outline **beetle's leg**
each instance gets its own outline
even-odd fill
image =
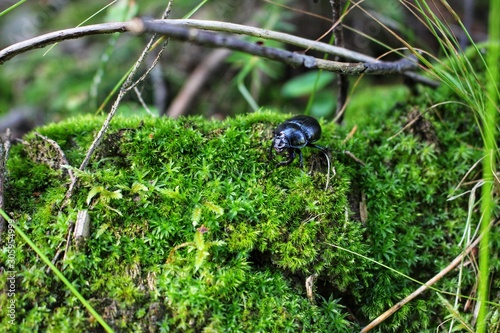
[[[295,155],[295,149],[291,148],[289,150],[289,158],[287,162],[287,165],[293,162],[296,156]]]
[[[290,165],[288,164],[292,163],[295,158],[295,153],[293,148],[291,148],[287,150],[288,159],[286,161],[282,161],[276,164],[276,167]]]
[[[322,151],[327,151],[328,149],[328,148],[313,144],[307,144],[307,146],[313,147],[321,150]]]
[[[298,152],[299,156],[299,167],[302,168],[303,168],[303,158],[301,150],[297,148],[296,151]]]

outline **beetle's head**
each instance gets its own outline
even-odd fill
[[[279,154],[281,154],[286,148],[290,147],[289,141],[288,141],[287,137],[283,131],[276,133],[273,140],[273,149]]]

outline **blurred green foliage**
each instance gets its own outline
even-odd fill
[[[137,59],[148,36],[137,37],[126,34],[117,34],[90,37],[62,42],[49,49],[32,50],[5,63],[0,76],[0,104],[0,115],[15,108],[34,107],[45,122],[58,121],[71,116],[95,113],[120,79],[130,68]],[[307,105],[307,96],[313,87],[305,85],[299,81],[313,74],[285,67],[279,63],[239,53],[234,53],[220,64],[215,77],[211,76],[191,104],[186,113],[220,117],[239,114],[260,106],[268,106],[281,109],[286,113],[301,113]],[[88,25],[105,22],[124,21],[136,15],[154,17],[163,11],[166,4],[150,0],[139,1],[121,0],[109,7],[103,2],[82,3],[70,1],[27,2],[3,16],[0,22],[0,48],[48,32],[75,27],[83,22]],[[280,5],[257,1],[226,0],[206,3],[195,12],[193,18],[226,21],[244,24],[253,24],[265,28],[299,35],[303,37],[316,36],[328,23],[301,12],[322,13],[330,7],[328,3],[302,3],[290,0],[277,1]],[[155,113],[162,112],[155,103],[156,86],[159,79],[165,86],[168,106],[186,82],[194,69],[210,55],[211,49],[172,41],[166,48],[159,70],[159,78],[149,78],[138,86],[142,99]],[[335,107],[335,81],[330,73],[323,74],[312,108],[312,115],[331,118]],[[201,1],[189,0],[174,3],[169,18],[183,18],[195,8]],[[122,104],[126,109],[138,111],[143,108],[135,94],[129,94]],[[317,24],[307,24],[305,28],[300,25],[300,17],[310,20],[317,20]],[[265,41],[267,46],[286,47],[276,42]],[[146,61],[139,74],[144,73],[150,61]],[[402,15],[394,7],[396,18]],[[101,112],[107,112],[110,107],[109,103]],[[296,10],[288,9],[285,5],[295,6]],[[302,91],[289,91],[294,87]]]

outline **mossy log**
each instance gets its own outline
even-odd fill
[[[312,148],[304,148],[305,168],[300,169],[297,160],[289,166],[277,168],[268,158],[273,129],[287,117],[271,111],[263,111],[218,122],[195,117],[176,120],[161,118],[116,118],[88,167],[82,171],[77,169],[103,119],[94,117],[82,117],[43,127],[38,132],[56,142],[64,153],[65,162],[43,137],[31,134],[13,148],[8,162],[7,211],[49,258],[58,257],[55,263],[115,331],[234,332],[354,332],[417,287],[415,282],[362,258],[369,257],[417,280],[426,281],[460,251],[458,244],[463,231],[462,224],[467,217],[467,199],[446,200],[478,155],[475,149],[452,135],[455,125],[444,125],[431,116],[418,114],[422,121],[391,140],[387,140],[415,116],[403,109],[393,114],[393,123],[375,121],[348,138],[348,130],[322,121],[323,135],[318,144],[329,147],[331,161],[330,180],[324,153]],[[99,325],[21,239],[16,240],[17,287],[16,327],[18,331],[37,330],[48,332],[75,331],[101,331]],[[415,332],[435,326],[434,320],[443,310],[437,297],[428,295],[405,307],[388,322],[394,328]],[[88,210],[91,222],[90,237],[79,247],[68,236],[79,210]],[[69,182],[68,169],[78,178],[78,185],[68,205],[60,210]],[[314,275],[312,298],[304,282]],[[463,284],[472,283],[473,272],[465,272]],[[442,288],[453,289],[454,276]],[[0,296],[3,317],[7,297]]]

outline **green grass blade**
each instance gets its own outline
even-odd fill
[[[194,8],[187,14],[183,17],[183,19],[187,19],[191,17],[193,15],[204,5],[209,1],[207,0],[203,0]]]
[[[80,27],[90,20],[103,11],[115,3],[118,0],[115,0],[110,3],[106,5],[102,8],[98,10],[98,11],[94,13],[79,24],[75,27]],[[59,43],[56,42],[47,49],[43,54],[43,56],[46,56],[53,48],[59,44]]]
[[[13,10],[28,0],[21,0],[11,6],[0,13],[0,17],[1,17],[6,14]]]
[[[500,2],[496,0],[490,0],[489,31],[490,48],[487,57],[487,63],[490,75],[487,85],[488,98],[484,120],[484,128],[485,150],[486,156],[483,165],[483,178],[485,182],[482,193],[482,200],[481,211],[482,213],[481,230],[486,231],[492,217],[492,212],[494,208],[494,202],[492,199],[492,193],[494,178],[494,171],[496,168],[496,119],[498,111],[497,104],[499,97],[497,83],[500,77],[498,63],[500,60],[500,47],[498,42],[500,39],[500,21],[497,20],[496,16],[500,11]],[[478,294],[479,304],[479,310],[477,322],[477,333],[482,333],[487,331],[487,323],[488,309],[487,305],[489,290],[489,263],[490,253],[489,232],[485,232],[479,247],[479,270],[480,272]]]
[[[21,237],[37,254],[41,258],[44,263],[48,265],[55,274],[81,302],[107,332],[114,332],[113,330],[96,311],[78,291],[66,278],[62,273],[42,252],[20,228],[9,217],[1,208],[0,213],[5,219],[14,229]]]

